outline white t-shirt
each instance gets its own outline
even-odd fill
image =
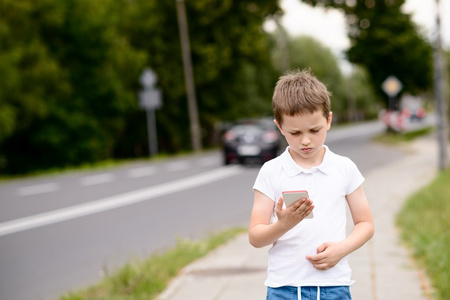
[[[351,270],[348,264],[348,258],[344,257],[335,267],[325,271],[315,269],[306,258],[307,255],[317,254],[317,247],[326,242],[336,242],[346,239],[346,212],[347,202],[345,196],[350,194],[354,191],[364,182],[364,178],[356,166],[349,158],[338,155],[330,151],[327,146],[324,146],[326,150],[321,164],[309,170],[304,169],[294,162],[287,148],[280,156],[264,164],[258,174],[253,189],[260,191],[274,201],[274,210],[271,223],[276,222],[275,205],[283,191],[306,190],[314,205],[314,218],[303,220],[274,243],[269,252],[268,278],[265,283],[269,287],[292,286],[347,286],[355,283],[351,279]]]

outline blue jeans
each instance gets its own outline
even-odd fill
[[[316,300],[317,298],[318,287],[301,287],[301,298],[299,297],[298,292],[298,288],[290,286],[282,286],[284,287],[274,288],[268,287],[266,300],[295,300],[299,299],[304,300]],[[320,287],[320,300],[352,300],[349,286],[330,286],[328,287]]]

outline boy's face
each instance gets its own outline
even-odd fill
[[[292,116],[283,115],[283,124],[279,124],[276,120],[274,121],[286,139],[286,140],[290,147],[290,152],[294,159],[313,161],[317,158],[322,159],[318,157],[322,152],[327,132],[331,128],[332,114],[330,111],[329,117],[325,118],[320,110],[313,113],[308,113]]]

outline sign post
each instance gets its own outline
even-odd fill
[[[142,73],[140,77],[140,82],[144,89],[139,91],[138,95],[139,101],[139,106],[147,111],[148,142],[149,146],[149,152],[150,156],[156,155],[158,151],[157,135],[156,126],[155,110],[162,106],[162,100],[161,93],[160,89],[154,87],[157,81],[157,77],[155,73],[149,68],[145,68]]]

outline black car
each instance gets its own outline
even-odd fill
[[[274,158],[278,155],[281,144],[281,136],[276,126],[272,120],[264,119],[260,120],[248,120],[238,122],[223,133],[223,148],[224,162],[225,164],[238,163],[243,164],[249,161],[258,161],[262,163]]]

